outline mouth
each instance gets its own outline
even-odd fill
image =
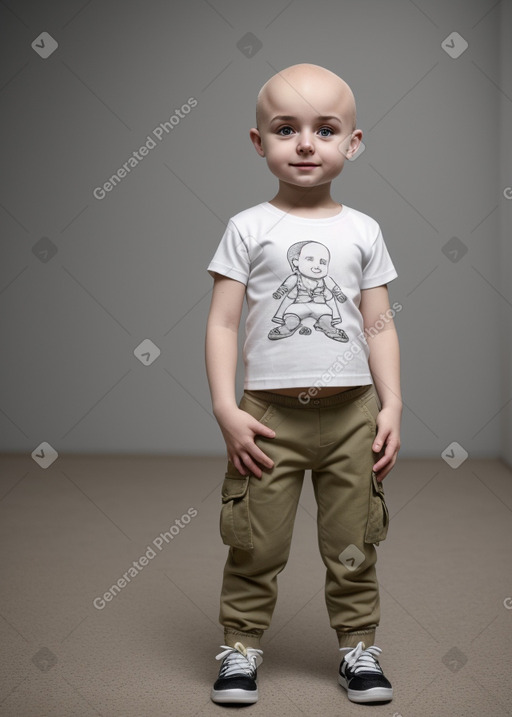
[[[308,162],[302,162],[300,163],[292,163],[291,166],[298,167],[316,167],[320,165],[314,163]]]

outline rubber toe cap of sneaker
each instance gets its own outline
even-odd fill
[[[249,677],[242,675],[226,678],[220,678],[214,683],[214,691],[221,691],[233,689],[248,691],[255,691],[257,688],[255,681]]]

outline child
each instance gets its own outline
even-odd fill
[[[388,516],[381,483],[395,463],[398,454],[401,413],[398,341],[388,300],[387,283],[397,276],[376,221],[359,211],[337,203],[331,196],[331,183],[358,149],[363,134],[356,126],[355,100],[349,86],[335,74],[317,65],[297,64],[276,74],[262,87],[257,100],[257,127],[250,130],[251,141],[280,183],[275,198],[241,212],[231,219],[208,270],[215,279],[206,335],[206,362],[214,412],[227,446],[228,466],[222,487],[221,536],[230,549],[224,570],[220,614],[225,644],[217,658],[223,662],[210,696],[216,703],[253,703],[258,700],[257,669],[262,662],[261,637],[270,624],[277,597],[277,576],[286,565],[305,470],[310,469],[318,508],[319,547],[326,570],[325,598],[331,626],[336,631],[342,658],[338,678],[350,700],[361,703],[392,700],[392,688],[377,660],[381,650],[373,643],[380,616],[375,546],[387,536]],[[238,406],[235,397],[238,331],[244,296],[248,305],[244,351],[245,377],[244,394]]]

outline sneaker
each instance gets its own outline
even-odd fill
[[[371,646],[366,649],[362,641],[357,646],[345,654],[340,666],[338,680],[339,684],[346,689],[348,698],[353,702],[359,703],[392,701],[392,686],[384,675],[377,658],[382,651],[379,647]]]
[[[239,703],[252,704],[258,700],[257,676],[257,668],[262,662],[262,650],[254,648],[246,647],[238,641],[233,648],[223,645],[224,651],[216,656],[217,660],[223,659],[220,669],[219,675],[211,691],[211,700],[217,703]]]

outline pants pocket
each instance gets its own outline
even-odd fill
[[[381,404],[377,393],[373,385],[369,387],[368,392],[358,399],[357,402],[363,411],[367,420],[370,429],[376,434],[377,430],[377,425],[376,423],[377,417],[381,409]]]
[[[365,542],[377,544],[386,538],[389,525],[389,512],[385,500],[382,482],[378,482],[375,474],[372,470],[372,478],[370,486],[369,506],[367,524],[365,534]]]
[[[254,418],[260,422],[266,424],[268,420],[272,415],[274,411],[272,404],[255,397],[246,391],[242,397],[239,404],[239,408],[250,414]]]
[[[222,488],[222,504],[220,520],[220,532],[224,544],[245,550],[252,550],[253,546],[249,507],[249,476],[242,476],[236,477],[226,473]]]

